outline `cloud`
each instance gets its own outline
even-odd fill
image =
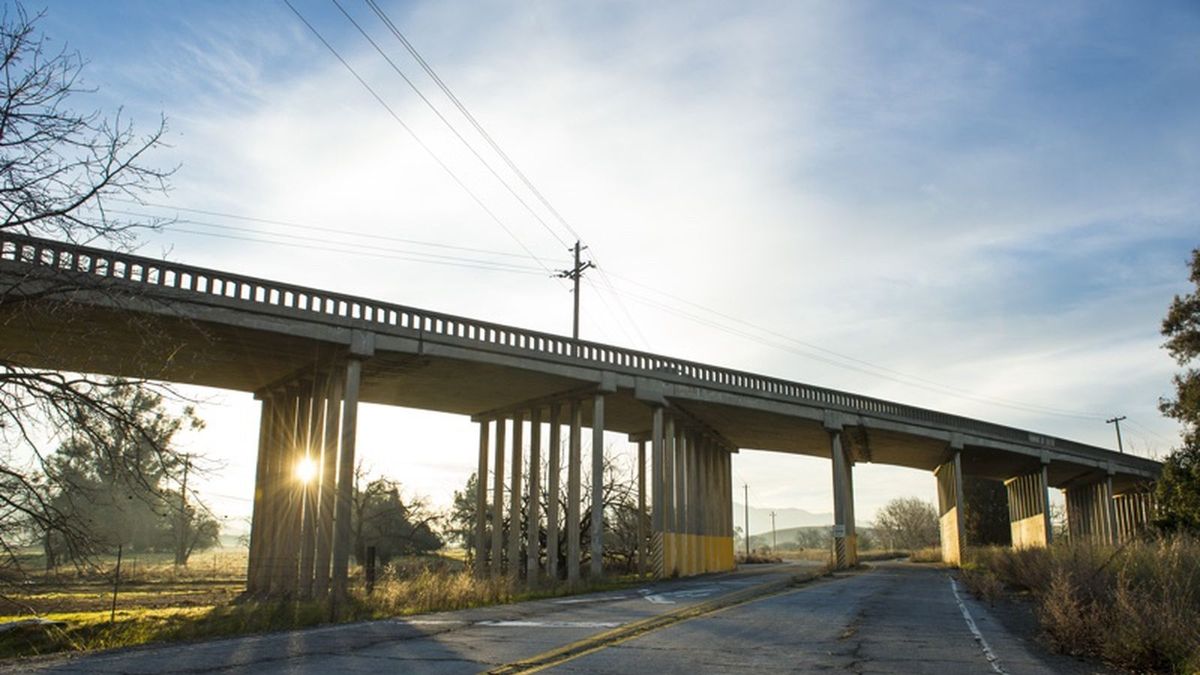
[[[529,176],[569,219],[610,272],[810,343],[1015,407],[964,398],[938,386],[909,386],[814,359],[846,361],[764,335],[756,342],[698,325],[631,296],[620,301],[585,286],[585,336],[640,347],[639,331],[655,351],[896,399],[1111,446],[1111,426],[1036,410],[1048,407],[1136,417],[1160,450],[1172,433],[1153,410],[1173,367],[1158,349],[1157,323],[1171,295],[1185,288],[1183,260],[1196,238],[1198,121],[1197,16],[1185,6],[1161,5],[1133,22],[1124,9],[1077,3],[1000,9],[873,4],[655,5],[636,3],[511,5],[487,2],[469,6],[419,2],[390,8],[392,17]],[[182,162],[174,204],[326,226],[349,232],[444,242],[517,255],[523,251],[283,8],[273,7],[194,13],[147,42],[147,59],[104,64],[117,88],[149,106],[161,100],[174,126],[172,157]],[[556,332],[569,329],[569,296],[544,274],[516,275],[167,233],[150,245],[171,245],[182,260]],[[301,9],[429,147],[550,270],[565,265],[566,251],[467,153],[333,9],[304,3]],[[816,509],[807,496],[829,490],[820,471],[801,471],[796,459],[745,452],[738,464],[777,504]],[[376,21],[356,8],[357,16],[430,96],[435,90]],[[448,432],[406,417],[422,447],[442,442]],[[888,490],[932,491],[932,479],[901,472]],[[705,312],[616,280],[622,289],[691,312]],[[460,439],[463,479],[473,466],[468,432]],[[618,327],[628,311],[639,330]]]

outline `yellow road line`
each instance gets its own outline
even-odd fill
[[[761,598],[780,593],[817,578],[819,574],[801,574],[782,580],[731,593],[710,601],[627,624],[577,641],[549,651],[486,671],[490,675],[514,675],[520,673],[534,673],[566,662],[668,626]]]

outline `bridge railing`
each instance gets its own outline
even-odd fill
[[[153,288],[157,287],[243,303],[249,308],[280,308],[305,315],[359,323],[375,330],[401,329],[498,346],[539,355],[602,365],[607,368],[674,381],[760,394],[772,398],[809,404],[850,413],[864,413],[970,432],[1027,445],[1094,452],[1097,448],[997,424],[855,394],[623,348],[331,292],[90,247],[0,232],[0,259],[35,267],[46,267]]]

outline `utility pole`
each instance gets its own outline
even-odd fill
[[[557,277],[571,279],[573,283],[574,305],[572,338],[578,341],[579,335],[580,301],[580,280],[584,271],[595,266],[592,260],[581,264],[581,252],[588,247],[581,247],[581,243],[577,240],[573,248],[574,258],[574,267],[570,270],[562,270],[558,272]]]
[[[1118,448],[1120,453],[1123,453],[1123,447],[1120,429],[1120,421],[1125,420],[1127,416],[1119,416],[1106,420],[1106,423],[1111,423],[1115,425],[1116,432],[1118,443]]]
[[[776,551],[777,547],[776,530],[776,514],[774,511],[770,511],[770,516],[772,524],[772,552]]]
[[[750,542],[749,519],[748,494],[748,484],[744,483],[744,515],[745,537],[745,546],[747,559],[750,554]]]

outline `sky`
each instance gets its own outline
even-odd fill
[[[332,2],[294,0],[295,7],[370,88],[370,92],[283,1],[179,3],[58,0],[45,7],[44,33],[87,59],[80,106],[117,114],[146,132],[167,119],[167,145],[151,157],[158,166],[176,167],[171,192],[125,208],[136,217],[175,219],[161,232],[141,236],[143,254],[562,334],[570,332],[571,295],[548,272],[566,267],[576,232],[598,265],[584,285],[581,337],[924,406],[1115,449],[1112,415],[1122,415],[1126,451],[1160,457],[1178,440],[1177,427],[1156,410],[1176,367],[1161,348],[1160,323],[1173,294],[1188,292],[1186,260],[1200,240],[1200,5],[1190,2],[831,2],[725,3],[379,2],[385,13],[568,224],[564,226],[512,175],[364,2],[341,0],[344,9],[502,178],[503,184],[458,140]],[[357,449],[369,466],[443,507],[473,470],[477,431],[465,417],[365,406]],[[188,388],[209,425],[182,443],[214,460],[201,488],[234,530],[249,513],[258,412],[250,394]],[[744,450],[734,458],[735,481],[755,506],[829,512],[832,492],[828,461]],[[862,463],[855,468],[856,510],[862,523],[894,496],[936,499],[932,475]],[[609,435],[613,453],[628,452],[622,437]]]

